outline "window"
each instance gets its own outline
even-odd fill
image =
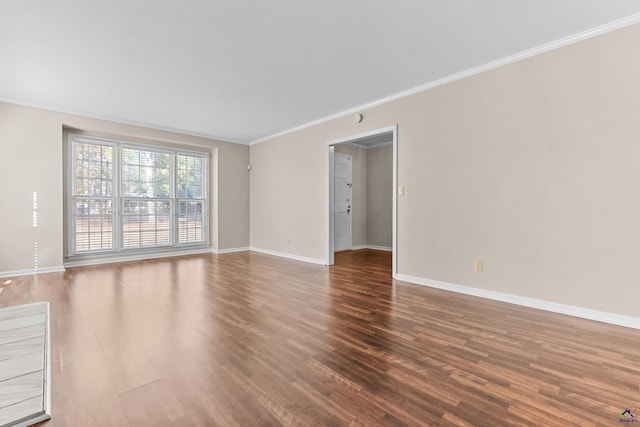
[[[171,172],[172,154],[163,152],[127,147],[122,147],[121,154],[122,183],[121,187],[122,207],[122,248],[129,249],[164,246],[169,246],[173,245],[171,216],[172,212]]]
[[[201,241],[204,237],[204,215],[206,203],[203,175],[205,158],[182,154],[178,154],[177,161],[178,225],[178,237],[181,242],[190,243]]]
[[[114,194],[114,146],[109,144],[95,144],[87,142],[74,144],[74,168],[75,174],[73,182],[73,205],[75,209],[74,233],[75,237],[75,252],[95,252],[115,249],[114,236],[114,208],[116,201]]]
[[[199,245],[208,244],[207,209],[208,204],[207,191],[208,152],[186,152],[159,147],[135,145],[124,142],[70,135],[71,166],[70,239],[70,249],[71,255],[117,252]]]

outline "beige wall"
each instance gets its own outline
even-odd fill
[[[367,149],[367,192],[366,227],[367,245],[390,248],[392,247],[392,225],[393,177],[393,146],[389,144],[384,146],[374,147]]]
[[[362,246],[367,244],[367,151],[365,148],[347,144],[339,144],[335,146],[335,152],[343,154],[350,155],[352,160],[352,246]]]
[[[640,198],[637,191],[640,180],[640,57],[637,53],[640,25],[635,25],[364,111],[364,122],[354,125],[350,115],[251,146],[251,246],[319,259],[327,259],[327,142],[398,123],[398,183],[406,188],[406,195],[398,199],[398,271],[402,274],[632,316],[640,317],[637,302],[629,296],[637,294],[637,255],[640,251]],[[484,273],[473,272],[473,259],[484,260]]]
[[[0,272],[27,270],[34,268],[34,257],[33,242],[37,240],[39,244],[39,267],[44,268],[61,267],[63,259],[63,126],[109,135],[204,147],[217,150],[220,161],[219,168],[218,248],[247,247],[249,242],[249,175],[246,167],[249,157],[249,147],[198,137],[122,124],[5,103],[0,103],[0,190],[2,205],[0,212]],[[32,226],[32,194],[35,190],[39,195],[39,227],[35,230]]]

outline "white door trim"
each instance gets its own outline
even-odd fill
[[[393,184],[392,207],[392,277],[396,278],[398,269],[397,262],[398,257],[397,248],[397,241],[398,237],[397,228],[397,194],[398,182],[397,178],[398,168],[398,143],[397,139],[398,125],[395,125],[329,141],[328,144],[327,167],[328,172],[327,193],[328,198],[327,203],[328,209],[326,213],[327,215],[328,234],[327,243],[327,265],[334,265],[334,239],[335,227],[333,215],[334,207],[334,157],[335,153],[334,149],[334,145],[360,139],[385,133],[392,132],[393,138]]]

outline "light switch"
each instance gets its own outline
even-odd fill
[[[404,186],[399,186],[398,191],[399,196],[404,196],[405,192]]]

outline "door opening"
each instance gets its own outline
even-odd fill
[[[363,249],[390,250],[392,254],[392,277],[397,275],[397,125],[393,126],[332,141],[328,144],[328,167],[329,171],[328,190],[328,242],[327,265],[333,265],[335,251]]]

